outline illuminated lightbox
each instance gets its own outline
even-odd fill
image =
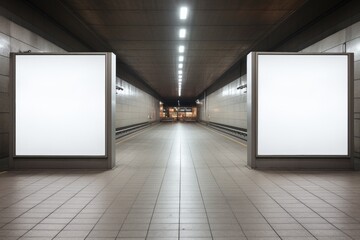
[[[36,55],[25,55],[15,55],[15,97],[14,102],[15,112],[14,116],[15,120],[14,156],[106,156],[106,54],[92,54]]]
[[[250,137],[248,141],[248,158],[278,158],[287,157],[291,158],[322,157],[349,157],[351,153],[351,105],[350,101],[351,69],[351,54],[333,54],[271,53],[250,53],[248,57],[248,130]],[[253,162],[251,166],[257,166]]]

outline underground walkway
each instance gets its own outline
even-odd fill
[[[360,239],[360,176],[358,172],[336,171],[317,172],[313,171],[262,171],[250,170],[245,166],[246,156],[246,144],[208,129],[198,124],[161,124],[121,140],[117,145],[117,167],[109,171],[87,170],[35,170],[3,172],[0,176],[0,239],[162,239],[284,239]]]

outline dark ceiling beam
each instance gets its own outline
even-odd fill
[[[59,0],[27,0],[27,2],[35,8],[40,9],[45,16],[46,14],[50,21],[55,22],[65,29],[72,35],[81,40],[84,44],[88,46],[92,49],[97,51],[102,52],[113,50],[108,43],[107,43],[102,39],[77,16],[73,13],[69,7],[67,7],[65,3]]]
[[[27,0],[29,1],[44,12],[47,13],[51,13],[51,18],[55,20],[56,22],[61,23],[63,27],[73,34],[76,34],[76,37],[84,41],[88,45],[95,51],[102,52],[117,52],[110,45],[109,43],[104,40],[96,33],[66,5],[63,1],[59,0],[52,0],[50,5],[48,0]],[[135,71],[117,56],[117,76],[138,88],[153,96],[158,99],[162,99],[161,98],[158,93],[149,86]]]
[[[296,11],[290,18],[285,21],[277,28],[260,42],[254,46],[253,50],[260,51],[264,50],[269,51],[299,51],[340,30],[354,23],[359,20],[360,8],[360,1],[354,0],[319,0],[310,2],[313,4],[306,4],[300,11]]]
[[[294,34],[285,39],[276,46],[273,47],[274,51],[289,51],[286,49],[290,49],[293,51],[299,51],[339,31],[359,21],[360,19],[360,1],[352,0],[350,1],[343,1],[336,6],[335,7],[334,11],[330,11],[321,19],[312,23],[309,27],[305,28],[299,30]]]
[[[60,0],[51,0],[51,2],[47,0],[4,0],[0,2],[0,13],[12,21],[24,27],[46,39],[67,51],[74,52],[86,52],[90,51],[103,52],[115,52],[107,42],[102,39],[78,17]],[[146,92],[156,98],[161,99],[158,93],[154,90],[130,67],[117,57],[117,76]]]
[[[90,51],[91,48],[78,39],[73,35],[69,33],[66,29],[56,24],[52,23],[48,16],[39,10],[32,7],[30,3],[26,1],[14,0],[4,0],[0,2],[0,13],[7,18],[12,21],[22,26],[43,37],[62,48],[71,51]]]
[[[246,73],[246,67],[242,66],[242,62],[246,64],[246,57],[249,52],[254,51],[270,51],[295,52],[305,48],[338,31],[360,20],[360,1],[354,0],[318,0],[316,1],[309,1],[296,11],[288,18],[281,23],[274,29],[251,47],[250,50],[240,56],[238,61],[209,87],[205,91],[198,95],[199,99],[203,98],[204,92],[208,95],[224,86],[230,82],[240,77],[240,68],[242,75]]]

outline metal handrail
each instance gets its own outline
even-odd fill
[[[236,128],[231,126],[220,124],[213,122],[207,122],[201,121],[202,124],[204,124],[209,127],[216,129],[220,131],[245,140],[247,140],[247,132],[244,128],[244,130]]]
[[[141,123],[133,125],[126,127],[116,129],[115,134],[116,132],[116,138],[119,138],[127,135],[131,133],[142,129],[146,127],[147,127],[153,123],[154,122],[143,122],[145,123]]]

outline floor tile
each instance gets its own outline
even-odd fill
[[[359,172],[343,171],[298,171],[254,170],[246,167],[246,144],[240,140],[224,137],[197,124],[161,124],[136,135],[123,139],[117,146],[117,166],[111,170],[40,170],[10,171],[0,175],[0,235],[0,239],[40,239],[104,239],[141,240],[149,239],[243,240],[295,240],[360,239],[360,212],[358,206],[360,179]]]

